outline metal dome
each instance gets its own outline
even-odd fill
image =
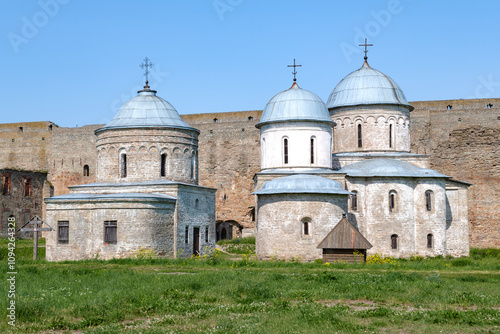
[[[346,76],[335,88],[328,99],[327,105],[329,109],[340,107],[362,105],[385,104],[400,105],[408,107],[411,110],[415,109],[408,103],[403,92],[397,84],[389,77],[381,72],[370,67],[366,61],[365,61],[362,67]]]
[[[340,169],[338,172],[345,173],[349,176],[358,177],[407,177],[430,178],[448,178],[450,177],[431,169],[421,168],[403,161],[392,159],[369,159],[367,160],[350,164]]]
[[[261,195],[287,193],[311,193],[334,194],[350,195],[351,193],[343,189],[340,182],[314,175],[306,174],[299,174],[277,178],[264,183],[261,188],[253,193],[252,194]]]
[[[315,94],[307,90],[301,89],[295,81],[289,89],[281,92],[274,96],[268,103],[264,109],[259,123],[255,126],[258,128],[265,124],[277,122],[292,121],[308,121],[328,123],[334,124],[324,102]]]
[[[112,120],[106,125],[95,132],[111,129],[134,128],[146,128],[150,127],[157,128],[178,128],[198,131],[187,124],[180,116],[174,107],[170,103],[156,95],[156,91],[149,89],[147,85],[144,90],[139,91],[137,96],[122,105]]]

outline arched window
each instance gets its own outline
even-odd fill
[[[392,212],[396,210],[396,203],[397,197],[396,199],[397,194],[396,191],[392,190],[389,193],[389,211]]]
[[[428,234],[427,237],[427,248],[433,248],[433,236],[432,234]]]
[[[392,235],[391,236],[391,249],[398,249],[398,235],[394,234]]]
[[[358,148],[362,148],[362,126],[363,125],[359,124],[357,126],[357,134]]]
[[[125,178],[127,175],[127,155],[124,153],[122,153],[120,157],[121,157],[120,168],[120,174],[122,178]]]
[[[195,175],[196,163],[196,152],[193,152],[191,156],[191,173],[190,175],[191,179],[194,179]]]
[[[160,176],[164,177],[165,175],[166,177],[166,172],[167,158],[167,154],[163,153],[162,155],[161,153]]]
[[[351,208],[353,211],[357,211],[358,209],[358,197],[357,199],[358,192],[355,190],[351,191],[353,194],[351,196]]]
[[[392,148],[393,144],[393,125],[391,124],[389,124],[389,147]]]
[[[284,138],[283,141],[283,158],[284,164],[288,164],[288,154],[289,150],[288,143],[288,138]]]
[[[302,232],[303,236],[308,236],[310,235],[311,223],[311,219],[309,218],[304,218],[301,220],[302,224]]]
[[[427,211],[432,211],[432,192],[431,190],[427,190],[425,193],[425,197],[426,207]]]
[[[87,177],[88,175],[89,177],[89,167],[88,165],[84,165],[83,170],[83,176]]]
[[[310,163],[313,164],[315,163],[315,157],[314,153],[315,147],[315,139],[313,136],[310,140]]]

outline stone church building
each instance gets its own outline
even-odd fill
[[[460,256],[469,255],[469,235],[467,211],[467,197],[468,183],[458,181],[429,168],[428,156],[410,152],[410,112],[414,109],[407,101],[401,89],[391,78],[369,66],[366,57],[363,66],[345,77],[333,90],[326,105],[317,95],[299,87],[295,81],[291,88],[274,96],[266,106],[256,127],[260,129],[261,171],[255,176],[256,214],[256,255],[262,259],[272,258],[314,260],[321,257],[322,251],[316,247],[345,215],[354,226],[374,247],[367,252],[399,257],[408,257],[415,253],[424,256],[448,255]]]
[[[48,261],[71,260],[97,257],[105,259],[134,256],[141,248],[154,250],[157,254],[175,257],[201,253],[207,247],[213,248],[215,243],[215,189],[198,186],[198,131],[184,122],[171,104],[156,95],[146,81],[146,86],[132,99],[123,105],[109,123],[95,131],[97,158],[96,183],[71,186],[69,194],[46,198],[46,221],[56,229],[56,233],[46,233],[46,256]]]

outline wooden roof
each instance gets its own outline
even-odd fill
[[[346,217],[343,217],[339,222],[318,245],[317,248],[342,249],[369,249],[373,247],[368,240],[358,231],[356,227],[352,225]]]

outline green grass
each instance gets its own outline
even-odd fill
[[[255,245],[255,237],[246,237],[244,238],[236,238],[228,240],[220,240],[216,243],[219,245],[225,245],[232,244],[236,245],[241,244],[248,244]]]
[[[272,261],[263,262],[246,259],[235,261],[220,259],[129,259],[72,261],[53,263],[43,261],[19,260],[16,281],[16,310],[18,321],[15,333],[33,333],[59,331],[79,331],[87,333],[300,333],[440,333],[499,333],[500,323],[500,260],[496,251],[473,250],[470,258],[449,259],[439,258],[412,260],[397,260],[395,264],[331,264]],[[0,333],[8,332],[9,328],[4,318],[0,324]],[[0,295],[7,296],[7,284],[1,284]],[[8,300],[2,297],[0,307],[5,310]],[[8,268],[4,265],[0,269],[4,278]]]
[[[15,244],[16,248],[15,249],[16,259],[33,259],[33,239],[16,239]],[[0,260],[7,260],[9,249],[8,251],[8,246],[9,242],[7,238],[0,238]],[[45,239],[41,237],[38,241],[39,248],[38,249],[38,259],[45,259]]]

